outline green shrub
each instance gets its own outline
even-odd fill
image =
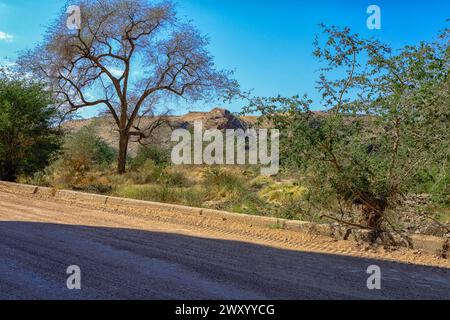
[[[256,194],[252,192],[248,192],[243,194],[240,198],[236,198],[229,202],[227,210],[238,213],[248,214],[261,216],[270,215],[271,209],[269,205],[262,199]]]
[[[78,191],[96,194],[100,194],[105,195],[110,194],[113,189],[113,187],[109,184],[95,183],[94,181],[94,183],[86,185],[79,186],[75,185],[72,190]]]
[[[270,203],[280,205],[287,205],[298,202],[304,200],[305,196],[308,192],[307,188],[290,183],[291,184],[272,184],[266,187],[259,193],[261,197],[265,199]]]
[[[58,158],[61,162],[60,164],[64,166],[69,170],[76,172],[86,172],[97,166],[104,167],[110,166],[117,157],[117,153],[115,149],[111,147],[102,139],[97,136],[95,125],[95,123],[93,124],[82,128],[77,132],[67,136],[66,140],[63,146],[61,154]]]
[[[131,167],[135,170],[144,165],[149,160],[153,161],[155,165],[162,166],[167,166],[171,163],[170,152],[169,150],[155,146],[139,146],[136,156],[131,160]]]
[[[260,189],[269,185],[273,183],[273,181],[270,177],[264,176],[257,176],[257,177],[250,181],[250,187],[257,189]]]
[[[205,170],[203,174],[204,182],[205,186],[211,186],[218,187],[224,191],[235,192],[240,192],[247,187],[245,187],[245,182],[242,176],[238,176],[232,172],[225,170],[219,167],[210,167]]]
[[[205,192],[203,188],[199,187],[193,187],[189,188],[185,188],[181,190],[181,197],[182,201],[180,204],[192,207],[202,207],[205,194]]]
[[[43,85],[34,83],[24,79],[14,79],[3,70],[0,70],[0,180],[14,181],[19,176],[30,176],[43,169],[49,164],[50,156],[60,147],[60,134],[55,125],[58,115],[58,110],[55,106],[50,93],[46,91]]]
[[[157,166],[153,160],[149,159],[147,160],[146,160],[144,164],[140,165],[135,171],[136,175],[134,177],[134,183],[140,184],[144,184],[155,183],[159,181],[163,175],[164,171],[164,168],[160,166]]]
[[[166,168],[162,173],[158,181],[159,183],[174,187],[189,187],[191,184],[190,180],[187,177],[184,172],[180,171],[175,167],[169,167],[171,168]]]
[[[35,176],[34,180],[41,185],[47,185],[60,188],[67,188],[90,192],[96,192],[105,194],[112,190],[112,184],[108,180],[105,185],[99,184],[96,180],[101,178],[115,160],[117,152],[104,141],[96,135],[96,130],[95,123],[81,129],[77,132],[66,136],[64,143],[61,149],[53,158],[50,165],[41,173]]]
[[[450,164],[446,163],[439,165],[432,165],[417,171],[413,177],[411,183],[411,192],[418,194],[426,194],[430,195],[430,199],[434,204],[443,205],[450,205]],[[441,162],[445,162],[444,158]]]
[[[450,172],[442,172],[436,177],[435,182],[430,189],[431,199],[434,203],[445,205],[450,205]]]

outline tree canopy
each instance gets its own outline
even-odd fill
[[[0,180],[14,181],[20,175],[30,175],[47,167],[50,156],[59,147],[59,134],[57,127],[58,112],[51,95],[42,85],[22,79],[11,79],[10,75],[3,73],[0,79]]]
[[[253,98],[245,112],[259,112],[281,130],[283,163],[285,167],[301,169],[312,190],[311,194],[318,202],[332,204],[334,199],[339,204],[340,212],[329,217],[345,223],[379,231],[389,220],[386,214],[387,210],[396,206],[408,192],[415,191],[420,172],[432,168],[450,168],[450,120],[449,77],[450,51],[448,47],[449,33],[447,29],[437,41],[406,47],[395,53],[387,46],[373,39],[364,39],[347,28],[323,27],[323,34],[317,37],[315,55],[323,64],[316,86],[322,95],[320,108],[324,112],[312,112],[314,103],[308,96],[261,98]]]
[[[141,0],[106,0],[92,1],[82,0],[71,4],[80,6],[81,19],[80,30],[69,30],[66,24],[67,16],[65,9],[48,31],[43,43],[22,56],[19,63],[23,70],[48,83],[59,102],[71,112],[85,107],[104,106],[115,121],[120,138],[118,171],[123,174],[125,167],[129,137],[137,136],[140,140],[147,130],[137,125],[137,118],[143,115],[154,114],[155,106],[169,98],[181,98],[194,101],[232,95],[238,88],[236,81],[231,78],[231,72],[216,69],[212,57],[207,49],[208,38],[200,33],[190,22],[179,18],[172,2],[164,1],[158,3]]]

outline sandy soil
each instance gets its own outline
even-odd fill
[[[287,231],[255,227],[250,230],[239,230],[239,225],[227,230],[210,224],[206,227],[182,217],[170,220],[136,217],[131,214],[111,212],[0,192],[0,299],[351,299],[450,299],[450,262],[409,250],[388,251],[380,249],[376,251],[361,248],[350,242],[337,242],[327,238]],[[82,291],[69,291],[66,286],[66,268],[71,265],[79,265],[82,271]],[[382,273],[382,290],[368,291],[366,269],[372,265],[379,265]]]

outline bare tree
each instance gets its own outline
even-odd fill
[[[120,138],[119,145],[118,173],[126,172],[126,160],[129,141],[131,136],[137,136],[142,140],[146,130],[141,130],[136,122],[140,116],[151,113],[156,103],[165,98],[174,97],[182,98],[188,101],[196,101],[224,95],[228,96],[238,90],[238,85],[231,77],[231,72],[217,70],[214,65],[213,58],[207,50],[208,38],[202,35],[193,25],[178,18],[173,4],[169,1],[157,3],[141,0],[82,0],[76,3],[81,9],[81,24],[79,30],[69,30],[66,25],[67,15],[64,10],[47,32],[44,42],[31,51],[25,53],[19,60],[19,65],[33,76],[46,81],[53,90],[60,102],[72,112],[86,107],[105,106],[117,125]]]

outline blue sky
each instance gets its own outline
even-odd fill
[[[359,0],[318,0],[312,1],[290,0],[177,0],[179,14],[193,20],[199,29],[211,38],[210,50],[214,56],[218,67],[235,70],[235,76],[244,89],[254,89],[254,93],[258,95],[271,96],[279,94],[288,96],[307,92],[314,98],[318,96],[314,92],[318,65],[312,55],[314,35],[319,31],[317,24],[322,22],[329,25],[350,26],[352,30],[365,36],[373,36],[397,48],[423,40],[433,39],[446,24],[446,20],[450,18],[450,1],[446,0],[373,0],[369,1]],[[43,36],[45,29],[66,2],[65,0],[0,0],[0,56],[3,61],[9,60],[13,61],[18,51],[33,47]],[[366,24],[367,17],[366,10],[370,4],[377,4],[382,10],[382,29],[374,31],[367,29]],[[198,104],[192,108],[206,110],[212,108],[214,104]],[[227,107],[233,111],[239,111],[242,104],[237,102]],[[82,113],[86,116],[95,115],[95,109]]]

